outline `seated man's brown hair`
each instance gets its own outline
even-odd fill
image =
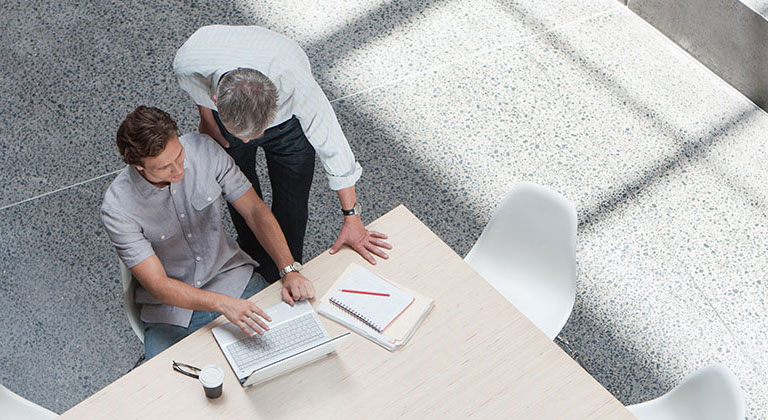
[[[178,135],[178,128],[176,123],[169,114],[155,107],[149,107],[141,105],[128,114],[119,127],[116,138],[117,147],[125,163],[131,165],[141,165],[143,158],[157,156],[164,150],[169,139]]]

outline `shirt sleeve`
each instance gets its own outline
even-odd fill
[[[123,262],[128,268],[132,268],[149,257],[155,254],[151,244],[145,237],[139,224],[118,211],[107,207],[102,207],[100,213],[101,218],[110,241],[115,248],[119,256]]]
[[[179,69],[175,69],[177,82],[182,89],[189,94],[192,99],[196,104],[213,110],[217,110],[215,104],[209,94],[209,83],[208,79],[198,73],[193,73],[183,72]]]
[[[232,157],[227,154],[212,138],[206,144],[207,153],[211,158],[214,163],[214,174],[218,183],[221,187],[223,196],[229,203],[233,203],[250,189],[252,185],[235,163]]]
[[[289,73],[281,80],[293,98],[293,114],[297,117],[308,140],[314,148],[323,166],[329,181],[329,187],[333,190],[338,190],[353,186],[358,181],[362,174],[362,168],[357,161],[341,128],[335,113],[330,103],[321,88],[310,74],[293,74]]]

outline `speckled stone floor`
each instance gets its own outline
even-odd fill
[[[458,253],[465,255],[505,193],[519,181],[533,181],[557,189],[576,205],[579,215],[578,263],[580,272],[575,310],[563,332],[587,370],[624,403],[631,404],[658,396],[698,368],[717,360],[734,370],[744,390],[750,419],[768,418],[767,339],[768,226],[767,151],[768,116],[615,0],[441,0],[402,2],[317,0],[247,1],[59,2],[7,1],[0,17],[0,113],[0,317],[0,382],[21,395],[60,413],[126,373],[143,351],[123,312],[116,259],[96,214],[104,190],[122,165],[113,144],[114,131],[124,115],[139,103],[160,106],[176,117],[183,131],[196,130],[196,109],[172,78],[171,61],[176,48],[201,24],[259,24],[293,37],[306,49],[318,80],[330,98],[351,145],[365,171],[357,190],[368,222],[403,202]],[[318,165],[313,188],[305,258],[310,259],[332,244],[339,224],[337,204]]]

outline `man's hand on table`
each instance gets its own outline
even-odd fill
[[[293,271],[286,274],[282,279],[282,290],[281,292],[283,301],[293,306],[296,301],[306,300],[314,297],[315,291],[312,282],[307,279],[298,272]]]
[[[344,245],[348,245],[371,264],[376,264],[376,261],[372,253],[384,259],[388,259],[388,255],[381,249],[392,249],[392,245],[382,240],[388,238],[386,234],[374,231],[368,231],[363,224],[360,216],[345,216],[342,228],[336,241],[330,250],[330,254],[335,254]]]
[[[261,335],[269,328],[264,320],[271,322],[271,318],[254,303],[248,300],[224,296],[220,304],[219,312],[225,316],[229,321],[240,328],[246,335],[251,336],[255,333]]]

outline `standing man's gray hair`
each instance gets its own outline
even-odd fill
[[[256,70],[248,68],[239,68],[225,74],[218,83],[216,103],[221,121],[230,133],[241,139],[252,139],[260,137],[272,122],[276,113],[278,96],[277,89],[267,76]]]

